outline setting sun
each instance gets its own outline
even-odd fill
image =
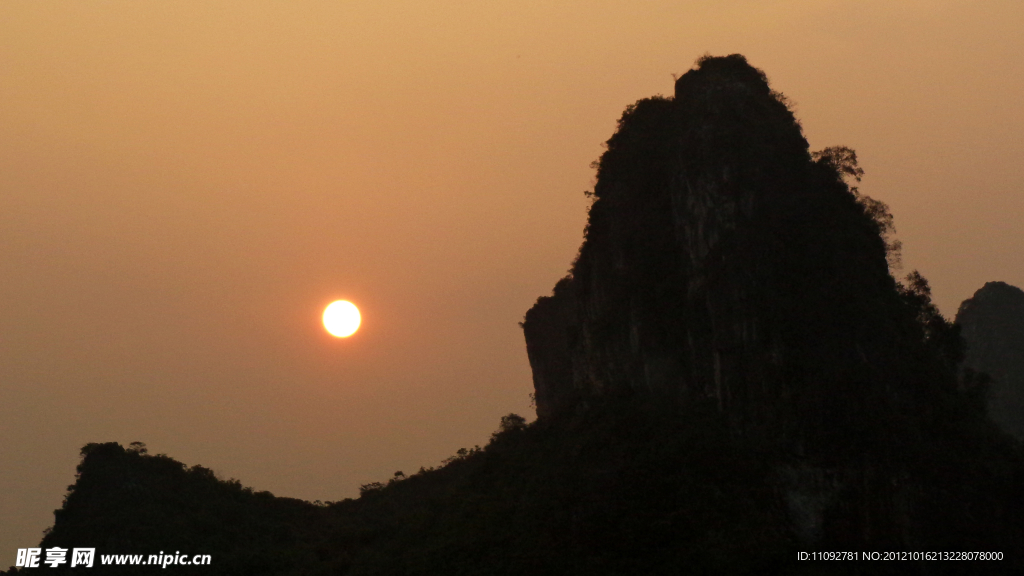
[[[357,307],[349,301],[340,300],[331,303],[324,311],[323,316],[323,323],[327,331],[334,336],[343,338],[350,336],[358,330],[361,322],[361,316]]]

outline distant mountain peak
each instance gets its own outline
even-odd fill
[[[976,371],[985,373],[992,378],[988,395],[988,408],[994,420],[1006,430],[1020,439],[1024,439],[1024,290],[1004,282],[995,281],[987,283],[960,305],[955,322],[960,326],[967,347],[964,365]]]

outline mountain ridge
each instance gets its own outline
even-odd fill
[[[208,574],[489,574],[865,573],[941,574],[956,570],[949,563],[795,565],[797,551],[998,551],[1005,560],[983,566],[1008,573],[1024,569],[1024,456],[1020,442],[999,430],[987,415],[984,378],[961,368],[966,353],[960,327],[943,317],[932,302],[928,282],[916,271],[899,283],[889,272],[897,247],[887,206],[860,193],[856,186],[863,174],[853,150],[839,146],[812,153],[786,101],[743,56],[704,57],[677,81],[673,98],[653,97],[627,107],[600,160],[584,240],[570,273],[528,311],[522,325],[534,381],[538,420],[506,415],[486,447],[460,451],[441,467],[362,486],[360,498],[321,505],[273,497],[135,445],[91,444],[83,449],[79,473],[41,546],[98,546],[104,553],[147,554],[162,550],[212,554],[214,565],[177,570]],[[143,573],[145,569],[106,567],[110,572]]]

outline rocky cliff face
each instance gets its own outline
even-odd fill
[[[860,175],[850,150],[833,149],[814,157],[783,97],[771,90],[764,74],[737,55],[704,59],[676,82],[674,98],[643,99],[626,110],[600,161],[584,243],[569,277],[559,282],[552,296],[541,298],[527,314],[524,327],[535,384],[539,417],[547,418],[576,409],[590,401],[619,394],[645,396],[673,403],[704,398],[734,419],[739,428],[775,427],[788,409],[844,417],[835,392],[852,386],[872,390],[884,388],[873,370],[893,361],[894,349],[908,346],[893,325],[906,320],[907,311],[900,312],[896,285],[889,274],[879,221],[843,180],[845,174]]]
[[[1024,439],[1024,290],[1002,282],[989,282],[961,304],[956,319],[967,345],[965,366],[987,374],[991,377],[987,405],[992,417],[999,425],[1019,439]]]
[[[676,82],[674,98],[646,98],[627,108],[599,163],[585,238],[569,275],[527,312],[523,326],[534,379],[539,423],[557,427],[580,420],[595,406],[659,406],[683,420],[715,412],[734,436],[765,446],[790,523],[803,542],[887,543],[910,548],[935,538],[932,528],[975,523],[975,507],[985,507],[981,532],[1002,504],[977,500],[970,491],[991,479],[982,472],[972,479],[969,472],[987,461],[1013,461],[1017,450],[985,418],[977,379],[957,376],[964,349],[957,329],[932,305],[928,283],[915,272],[902,284],[889,272],[891,217],[884,204],[863,196],[850,184],[862,176],[853,151],[839,146],[812,153],[782,95],[771,90],[764,74],[735,55],[703,58]]]

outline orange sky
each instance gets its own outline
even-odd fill
[[[529,414],[530,373],[518,320],[567,270],[581,240],[592,168],[624,107],[639,98],[672,92],[672,79],[702,54],[742,53],[792,100],[813,149],[841,143],[855,148],[867,173],[860,190],[891,204],[907,270],[921,269],[947,315],[986,281],[1001,280],[1024,287],[1024,168],[1024,4],[1008,1],[524,1],[327,1],[64,2],[36,0],[0,2],[0,567],[13,564],[16,548],[36,545],[73,477],[79,448],[87,442],[140,440],[160,452],[279,495],[326,500],[355,496],[360,484],[434,465],[461,447],[484,444],[504,413]],[[318,323],[324,305],[342,297],[362,307],[363,329],[347,341],[330,338]]]

